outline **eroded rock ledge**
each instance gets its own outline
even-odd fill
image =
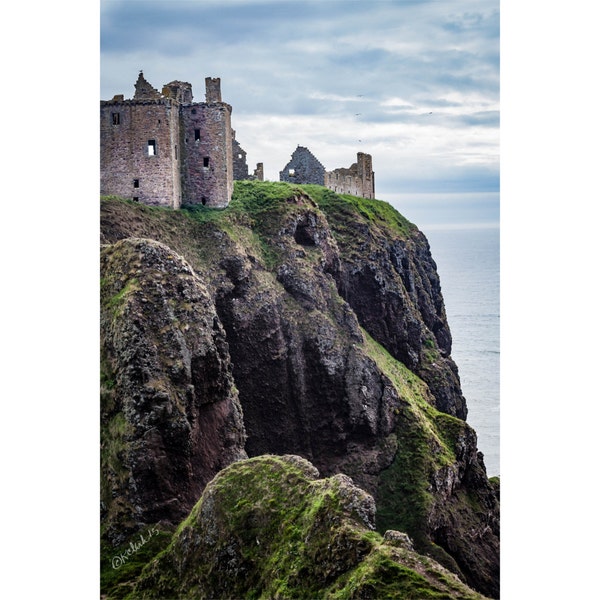
[[[483,598],[434,561],[414,552],[410,539],[402,532],[388,531],[383,537],[374,532],[375,504],[371,496],[354,485],[351,479],[343,474],[320,480],[316,468],[300,456],[260,456],[233,464],[220,473],[206,488],[200,500],[177,532],[168,548],[145,568],[130,597],[152,599],[299,598],[457,598],[465,600]]]

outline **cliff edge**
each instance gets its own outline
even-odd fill
[[[436,267],[423,234],[385,202],[336,194],[322,187],[246,181],[237,182],[231,204],[224,211],[200,207],[176,212],[105,197],[101,203],[102,478],[102,529],[105,587],[127,579],[110,570],[109,557],[135,533],[158,525],[165,546],[176,528],[193,508],[209,481],[223,469],[247,456],[298,455],[311,462],[325,478],[343,473],[373,498],[378,531],[397,530],[410,535],[416,552],[427,555],[484,596],[499,596],[499,491],[487,478],[475,433],[466,422],[466,405],[451,352],[451,341]],[[128,574],[130,582],[141,573],[142,563]]]

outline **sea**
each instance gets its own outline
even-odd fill
[[[428,239],[432,255],[437,267],[453,342],[451,355],[458,367],[462,390],[467,403],[468,414],[467,421],[477,433],[479,450],[483,453],[488,477],[500,476],[500,231],[498,226],[479,227],[474,226],[421,229]]]

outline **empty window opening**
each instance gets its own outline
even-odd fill
[[[195,129],[194,133],[194,137],[195,141],[200,141],[200,129]]]
[[[243,157],[243,156],[240,152],[238,155],[238,159],[242,159]]]
[[[195,108],[191,110],[192,114],[196,114],[196,109]]]
[[[131,199],[135,202],[138,202],[139,201],[139,197],[134,197]]]
[[[295,169],[291,168],[290,168],[288,172],[288,174],[290,177],[295,176]]]
[[[175,160],[178,160],[178,147],[179,146],[175,145],[174,150]]]
[[[203,196],[201,199],[202,205],[206,205],[206,198]]]
[[[148,143],[148,156],[155,156],[156,154],[156,141],[154,140],[149,140]]]
[[[115,125],[119,125],[120,123],[120,113],[112,113],[112,124]]]
[[[209,166],[209,157],[204,157],[203,160],[203,166],[206,168],[210,167]]]
[[[133,182],[133,186],[134,188],[138,188],[140,187],[139,184],[139,179],[134,179]]]

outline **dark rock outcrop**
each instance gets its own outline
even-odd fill
[[[418,230],[403,223],[403,236],[395,234],[393,221],[385,221],[382,215],[366,216],[359,211],[348,212],[347,206],[334,194],[325,191],[323,207],[339,248],[340,268],[336,280],[340,294],[352,307],[362,327],[392,355],[421,377],[428,385],[433,394],[435,406],[442,411],[466,420],[467,412],[466,403],[461,391],[457,368],[450,356],[452,340],[448,324],[436,265],[431,255],[426,237]]]
[[[119,543],[139,525],[165,520],[176,524],[187,514],[209,480],[227,464],[246,456],[244,449],[245,436],[241,409],[233,381],[226,339],[209,294],[186,262],[165,245],[151,240],[130,238],[103,247],[101,255],[101,335],[102,391],[101,421],[102,433],[102,490],[103,524],[109,538]]]

